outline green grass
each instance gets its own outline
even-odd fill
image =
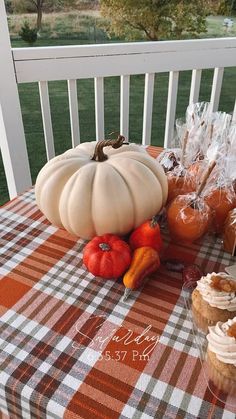
[[[236,36],[236,17],[231,17],[234,21],[234,23],[233,27],[227,30],[226,29],[223,25],[223,22],[225,18],[225,16],[211,16],[207,18],[207,30],[208,28],[207,36],[210,37],[219,37],[232,36]]]
[[[36,83],[18,85],[28,151],[33,183],[40,169],[46,162],[46,157],[40,108],[38,87]],[[49,82],[49,89],[56,154],[59,154],[71,147],[68,100],[67,85],[65,81]],[[82,141],[88,141],[95,140],[94,80],[78,80],[78,87],[79,109],[81,137]],[[168,73],[156,74],[154,94],[152,129],[152,145],[163,145],[168,85]],[[131,76],[130,97],[130,140],[141,143],[144,85],[144,75]],[[105,130],[106,136],[112,131],[119,131],[119,77],[113,77],[105,79]],[[219,109],[228,112],[232,112],[235,98],[236,68],[226,68],[224,75],[223,84]],[[191,78],[191,71],[180,72],[176,117],[184,116],[188,102]],[[213,70],[204,70],[202,76],[201,90],[199,100],[209,101],[213,74]],[[66,38],[54,39],[41,37],[37,42],[37,46],[48,45],[67,45],[78,44],[78,40]],[[2,162],[0,157],[0,205],[9,199]],[[220,25],[222,19],[212,18],[210,22],[209,30],[214,31],[216,24]],[[23,41],[15,39],[11,42],[13,47],[27,46]],[[87,39],[79,43],[88,43]]]

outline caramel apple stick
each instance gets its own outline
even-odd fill
[[[214,126],[215,125],[211,124],[210,129],[210,136],[209,137],[211,142],[213,136]]]
[[[184,166],[185,158],[185,156],[186,148],[189,136],[189,130],[186,130],[183,141],[182,150],[181,162],[182,166]]]
[[[202,179],[198,188],[196,192],[196,197],[199,197],[201,193],[205,187],[206,184],[208,179],[216,164],[216,160],[213,160],[209,165],[208,167],[203,175]]]
[[[210,126],[209,133],[209,137],[208,148],[210,144],[211,144],[213,136],[214,128],[214,124],[211,124]]]

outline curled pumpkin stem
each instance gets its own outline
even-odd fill
[[[92,160],[100,162],[102,162],[108,159],[108,156],[104,153],[103,148],[108,146],[112,146],[112,148],[117,149],[121,147],[122,145],[126,145],[129,143],[124,143],[125,139],[125,137],[121,135],[118,135],[117,139],[106,140],[102,140],[97,143],[95,149],[93,156],[91,159]]]

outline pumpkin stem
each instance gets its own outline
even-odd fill
[[[106,243],[100,243],[99,246],[100,249],[104,251],[109,251],[111,249],[109,245]]]
[[[107,146],[112,146],[112,148],[117,149],[121,147],[122,145],[126,145],[129,143],[124,143],[125,139],[125,137],[119,134],[116,140],[113,139],[109,140],[102,140],[97,143],[95,149],[93,157],[90,159],[92,160],[100,162],[102,162],[108,159],[108,156],[103,152],[103,148]]]
[[[158,223],[158,218],[155,214],[155,216],[153,216],[151,220],[150,225],[151,228],[155,228],[155,227]]]

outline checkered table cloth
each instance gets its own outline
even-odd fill
[[[82,253],[84,241],[50,225],[35,204],[34,190],[30,190],[1,208],[0,324],[0,408],[3,418],[71,419],[84,418],[144,418],[235,418],[234,410],[216,399],[208,389],[191,332],[191,323],[187,317],[181,292],[182,282],[181,274],[168,271],[163,266],[145,286],[124,303],[122,299],[124,288],[121,280],[103,280],[87,272],[82,262]],[[220,243],[186,246],[182,246],[169,242],[167,233],[163,232],[165,243],[165,256],[179,258],[187,262],[198,264],[205,272],[220,271],[233,262],[229,255],[223,252]],[[155,157],[158,150],[149,146],[149,152]]]

